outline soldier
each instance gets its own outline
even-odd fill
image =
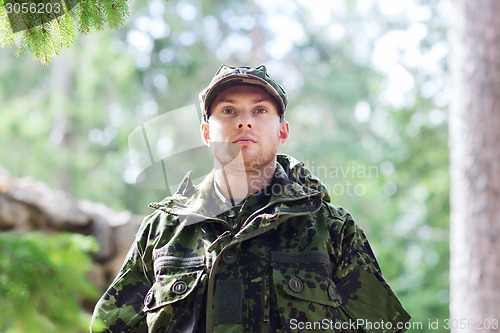
[[[174,195],[151,205],[156,211],[145,218],[121,270],[96,306],[93,317],[93,332],[281,332],[304,331],[354,332],[404,332],[410,317],[383,278],[380,268],[363,232],[346,210],[331,204],[327,189],[302,163],[289,156],[278,154],[278,149],[289,137],[289,123],[284,119],[287,102],[286,92],[267,73],[266,67],[232,67],[223,65],[200,96],[204,118],[201,127],[202,141],[211,148],[215,163],[213,171],[196,187],[188,174]]]

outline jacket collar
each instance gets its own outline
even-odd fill
[[[271,197],[266,207],[275,206],[276,209],[281,204],[283,213],[305,211],[310,212],[313,199],[321,199],[329,201],[328,193],[325,186],[305,168],[304,164],[287,155],[278,155],[276,168],[271,189]],[[192,224],[203,221],[209,220],[225,222],[217,216],[231,208],[231,206],[224,202],[216,195],[214,187],[214,172],[211,172],[197,187],[193,184],[191,172],[188,172],[175,193],[158,203],[151,203],[150,207],[178,216],[187,224]]]

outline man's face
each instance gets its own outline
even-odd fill
[[[237,85],[229,88],[220,93],[212,103],[209,121],[201,125],[202,138],[205,143],[212,148],[215,159],[223,166],[233,161],[241,151],[245,168],[260,169],[266,166],[274,164],[278,149],[287,140],[289,133],[289,126],[287,122],[280,122],[278,110],[273,98],[264,89],[257,86],[245,85]]]

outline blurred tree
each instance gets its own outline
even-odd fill
[[[483,0],[473,3],[461,0],[453,3],[454,17],[451,33],[453,38],[452,51],[453,96],[450,115],[451,197],[451,317],[454,323],[452,332],[474,332],[480,330],[487,332],[498,332],[500,327],[500,244],[497,239],[500,231],[500,150],[498,146],[500,139],[500,32],[500,5],[499,1]],[[466,326],[460,325],[465,321]]]

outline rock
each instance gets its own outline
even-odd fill
[[[19,231],[23,232],[36,231],[49,233],[58,232],[74,232],[95,237],[99,245],[99,251],[93,255],[94,264],[89,277],[102,292],[108,286],[117,273],[133,241],[143,217],[134,216],[128,211],[116,212],[103,204],[77,200],[68,193],[58,190],[51,189],[47,184],[28,178],[13,178],[5,170],[0,167],[0,231]]]

